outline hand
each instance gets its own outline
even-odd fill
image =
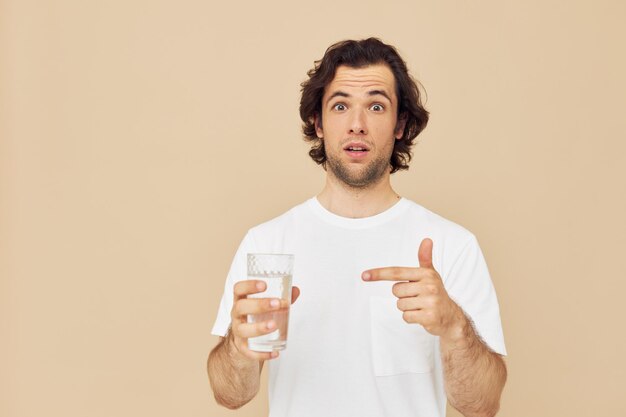
[[[237,282],[234,287],[234,300],[233,307],[231,311],[231,332],[233,343],[237,350],[242,354],[251,359],[262,361],[278,357],[278,352],[256,352],[248,349],[248,338],[254,337],[273,332],[276,328],[276,324],[274,320],[252,323],[247,323],[247,314],[257,314],[274,311],[285,307],[286,301],[276,298],[247,298],[248,295],[263,292],[266,287],[265,281],[257,280],[246,280]],[[294,286],[292,289],[291,303],[293,304],[299,296],[300,292],[299,288]]]
[[[448,295],[440,276],[434,268],[432,262],[432,253],[433,243],[431,239],[425,239],[421,242],[418,252],[419,268],[401,267],[391,267],[371,269],[363,272],[362,279],[368,281],[390,280],[395,281],[407,281],[395,283],[392,290],[394,296],[398,297],[397,306],[403,313],[403,319],[408,323],[417,323],[421,325],[431,334],[444,337],[454,337],[459,335],[465,321],[465,317],[462,310]]]

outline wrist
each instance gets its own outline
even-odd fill
[[[247,341],[242,341],[241,339],[237,339],[230,328],[229,329],[224,342],[226,353],[232,362],[238,367],[246,367],[253,363],[263,362],[258,360],[250,357],[245,353],[245,346],[243,349],[241,348],[242,344],[247,344]]]
[[[233,359],[239,359],[244,356],[239,347],[231,328],[229,328],[225,338],[225,343],[226,351],[229,357]]]
[[[471,330],[472,328],[470,320],[467,318],[462,310],[459,307],[454,314],[446,332],[440,336],[441,342],[443,344],[447,344],[456,347],[464,347],[469,345],[471,340]]]

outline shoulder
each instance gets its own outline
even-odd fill
[[[285,212],[271,219],[257,225],[249,229],[248,234],[253,240],[261,240],[283,235],[287,231],[294,228],[295,225],[299,223],[306,214],[307,208],[307,204],[309,204],[309,200],[308,200],[291,208]]]
[[[473,233],[463,226],[440,215],[407,198],[407,208],[406,212],[407,220],[413,222],[416,226],[430,234],[436,235],[440,237],[460,242],[469,242],[476,239]]]
[[[412,219],[417,219],[414,228],[419,231],[419,240],[430,237],[433,242],[433,262],[448,289],[452,286],[463,289],[468,283],[483,282],[488,282],[489,276],[478,240],[474,234],[463,226],[431,211],[413,202],[409,211]]]

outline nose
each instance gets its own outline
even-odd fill
[[[364,112],[357,111],[354,112],[350,121],[350,129],[349,133],[356,135],[367,135],[367,130],[365,116]]]

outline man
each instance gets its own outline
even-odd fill
[[[425,126],[429,115],[422,107],[418,90],[396,50],[374,38],[358,41],[344,41],[330,47],[303,84],[300,109],[305,137],[312,143],[311,157],[326,169],[326,184],[320,194],[277,218],[251,229],[242,241],[231,267],[212,334],[223,336],[208,358],[208,373],[216,400],[232,410],[242,406],[257,394],[262,366],[269,360],[270,417],[345,416],[445,416],[446,399],[465,416],[494,416],[497,411],[507,372],[501,356],[505,351],[496,296],[483,256],[473,234],[397,194],[391,187],[389,174],[408,167],[412,142]],[[288,348],[279,354],[254,352],[247,348],[247,338],[269,333],[277,326],[273,321],[248,324],[245,316],[280,308],[270,300],[246,298],[251,294],[264,291],[264,283],[246,278],[246,253],[295,253],[292,301],[299,300],[291,309]]]

